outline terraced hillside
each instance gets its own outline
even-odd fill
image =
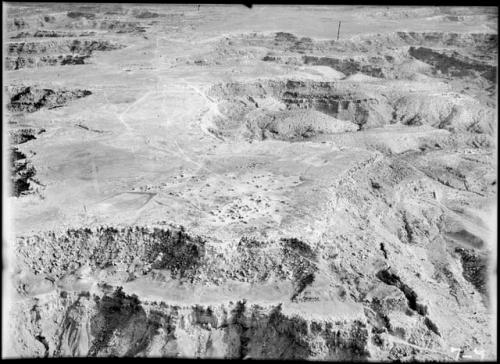
[[[6,305],[2,353],[8,357],[119,356],[383,361],[496,359],[495,316],[496,253],[498,20],[497,8],[473,7],[252,6],[75,4],[53,3],[10,3],[5,5],[4,66],[4,116],[8,203],[4,281]]]

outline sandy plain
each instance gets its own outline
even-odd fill
[[[2,314],[8,315],[9,344],[3,350],[6,356],[152,356],[342,360],[420,360],[495,359],[496,341],[490,324],[496,316],[496,303],[490,294],[496,281],[497,111],[497,8],[297,6],[176,6],[28,4],[9,3],[4,21],[4,130],[11,156],[10,234],[6,239],[12,261],[5,275],[13,305]]]

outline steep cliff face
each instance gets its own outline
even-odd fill
[[[8,44],[6,62],[6,70],[17,70],[25,68],[31,68],[47,66],[68,65],[84,64],[87,59],[96,51],[109,51],[123,48],[126,46],[107,40],[81,39],[53,40],[31,42],[12,42]],[[73,34],[52,32],[41,32],[39,31],[32,35],[39,38],[62,38],[74,36]],[[32,34],[24,34],[24,36],[29,36]]]
[[[319,134],[332,134],[350,131],[371,129],[387,125],[401,124],[411,126],[429,125],[436,128],[454,131],[466,131],[481,134],[494,135],[495,115],[494,109],[472,97],[455,92],[432,90],[412,90],[381,86],[378,81],[364,84],[354,83],[298,81],[264,81],[255,83],[223,84],[213,86],[208,93],[219,101],[220,116],[216,120],[214,133],[232,139],[240,137],[254,139],[260,134],[254,131],[260,128],[263,132],[271,122],[287,125],[276,112],[303,110],[313,110],[324,116],[311,115],[299,123],[312,130],[309,137]],[[337,120],[357,125],[357,130],[346,127],[336,128]],[[332,117],[327,124],[332,126],[330,130],[321,125],[325,115]],[[294,140],[286,134],[276,132],[274,137],[279,139]]]
[[[434,303],[436,292],[426,291],[397,264],[392,269],[379,263],[380,269],[368,277],[344,264],[333,263],[327,249],[312,248],[309,243],[293,238],[263,242],[247,238],[230,245],[189,235],[180,227],[162,228],[140,227],[101,227],[52,232],[18,237],[16,245],[18,264],[15,279],[17,303],[12,309],[12,330],[16,333],[12,350],[22,356],[149,356],[344,360],[364,360],[390,356],[397,359],[449,358],[445,345],[451,334]],[[484,264],[482,270],[463,249],[457,264],[464,266],[463,279],[450,271],[456,264],[440,268],[443,260],[434,261],[435,268],[445,271],[458,303],[457,310],[470,299],[462,295],[468,280],[484,297]],[[412,220],[404,214],[401,239],[408,239],[408,253],[413,245],[425,246],[431,237],[421,235],[419,224],[437,223]],[[396,246],[380,244],[381,253],[389,262],[394,260]],[[349,257],[345,248],[339,251],[352,264],[363,257]]]
[[[32,190],[32,183],[37,181],[34,178],[36,174],[36,169],[23,152],[22,152],[17,148],[15,147],[10,149],[10,156],[11,188],[11,194],[18,197],[23,194],[28,193]]]
[[[24,297],[13,310],[16,335],[15,349],[21,356],[161,356],[247,358],[282,358],[362,359],[368,356],[368,326],[363,314],[349,316],[341,311],[331,317],[315,318],[314,311],[304,316],[300,309],[304,291],[314,280],[318,269],[318,257],[308,244],[296,239],[284,239],[278,242],[265,244],[244,238],[232,247],[221,247],[190,236],[181,229],[122,228],[104,227],[97,229],[69,230],[65,232],[23,237],[18,240],[17,253],[21,263],[16,282],[19,298]],[[176,289],[161,288],[161,284],[178,281],[194,290],[208,286],[213,288],[212,299],[222,302],[212,304],[170,304]],[[287,290],[274,288],[274,296],[288,295],[284,309],[282,303],[258,303],[263,297],[253,292],[255,303],[241,298],[241,285],[257,291],[271,285],[286,286]],[[134,292],[136,279],[150,279],[149,287],[159,286],[161,299],[147,298],[151,291],[139,289],[142,300]],[[226,295],[231,298],[229,303],[222,298]]]
[[[347,360],[362,360],[367,358],[368,334],[366,323],[362,321],[319,321],[283,312],[281,305],[267,306],[251,305],[243,301],[227,304],[215,305],[175,306],[162,303],[147,302],[143,303],[134,295],[128,295],[118,289],[108,294],[70,293],[52,294],[43,301],[35,302],[32,307],[22,305],[24,324],[15,328],[26,334],[22,340],[18,338],[14,344],[20,349],[20,353],[29,356],[151,356],[248,359],[253,358]]]
[[[496,172],[498,8],[269,6],[265,7],[220,6],[113,4],[6,4],[5,88],[10,170],[9,221],[7,282],[11,290],[2,349],[7,357],[152,357],[385,361],[496,359],[496,346],[490,327],[496,308],[489,277],[496,277],[495,225],[488,219],[496,212],[497,176]]]
[[[6,92],[10,100],[7,105],[7,109],[12,112],[27,112],[29,113],[34,112],[42,108],[55,108],[63,106],[70,101],[91,95],[91,91],[87,90],[49,89],[44,89],[34,86],[27,86],[22,85],[7,87]]]

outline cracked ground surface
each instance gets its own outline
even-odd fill
[[[6,6],[4,97],[4,127],[9,135],[12,194],[9,198],[11,234],[5,239],[12,249],[6,279],[12,288],[9,310],[7,356],[147,356],[349,360],[419,360],[496,359],[496,342],[490,326],[496,311],[490,277],[496,270],[495,223],[497,184],[497,8],[253,6],[152,6],[118,5],[10,4]],[[342,20],[340,40],[335,31]]]

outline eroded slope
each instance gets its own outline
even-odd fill
[[[492,238],[494,228],[488,219],[496,205],[496,113],[497,41],[495,9],[481,8],[280,8],[251,13],[232,7],[85,5],[48,4],[29,6],[9,6],[7,24],[9,39],[5,94],[12,157],[13,263],[10,267],[13,292],[9,321],[9,356],[140,356],[350,360],[451,360],[468,354],[493,359],[496,353],[489,328],[493,304],[487,279],[496,263]],[[337,24],[339,15],[344,23],[339,41],[317,24]],[[360,32],[361,21],[371,33]]]

